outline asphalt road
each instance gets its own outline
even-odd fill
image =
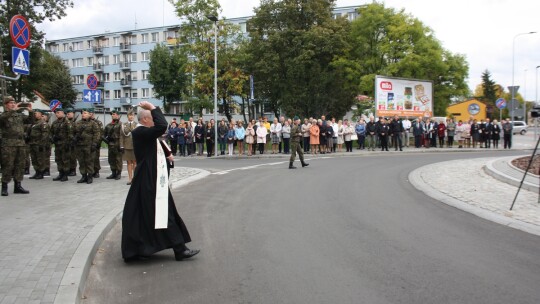
[[[146,261],[124,264],[120,252],[120,225],[109,234],[97,255],[88,280],[84,303],[386,303],[540,303],[540,237],[492,223],[433,200],[412,187],[407,178],[410,171],[424,164],[456,158],[482,156],[486,154],[439,153],[435,154],[399,154],[310,160],[309,168],[289,170],[283,160],[208,161],[203,164],[212,167],[213,175],[173,192],[177,206],[195,241],[188,246],[201,249],[201,253],[192,260],[174,262],[172,250],[163,251]],[[282,162],[276,165],[255,166],[242,170],[223,171],[223,170],[263,163]],[[188,166],[202,164],[194,160],[179,164]]]

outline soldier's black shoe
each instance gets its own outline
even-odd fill
[[[34,178],[34,179],[38,180],[39,179],[43,179],[44,177],[43,173],[42,171],[38,171]]]
[[[64,175],[64,172],[63,171],[59,171],[59,175],[54,178],[53,177],[53,181],[61,181]]]
[[[76,170],[74,169],[70,169],[68,176],[76,176]]]
[[[22,187],[21,182],[15,182],[14,189],[14,193],[19,194],[29,194],[30,192]]]
[[[309,164],[304,162],[302,162],[302,167],[306,167],[310,165]]]
[[[61,179],[59,180],[62,182],[68,181],[68,176],[66,172],[64,172]]]
[[[110,174],[107,178],[106,176],[106,179],[115,179],[116,177],[116,170],[112,170],[111,176]]]
[[[297,168],[293,166],[293,162],[290,162],[289,167],[289,169],[295,169]]]
[[[29,177],[29,179],[36,179],[36,177],[37,177],[39,172],[37,170],[34,175]]]
[[[93,176],[89,175],[86,182],[88,184],[92,184],[93,182]]]
[[[114,179],[116,180],[120,180],[121,178],[121,171],[116,171],[116,175]]]
[[[30,173],[29,168],[25,168],[24,173],[24,175],[29,175]]]
[[[95,172],[92,176],[94,178],[100,178],[100,176],[99,172]]]
[[[50,176],[50,170],[51,169],[47,168],[45,170],[41,172],[42,176]]]
[[[88,174],[82,174],[82,175],[81,179],[76,182],[78,183],[86,183],[88,178]]]
[[[1,195],[2,196],[8,196],[8,184],[4,182],[2,182]]]

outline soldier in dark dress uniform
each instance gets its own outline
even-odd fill
[[[76,176],[77,160],[75,150],[75,146],[71,144],[70,143],[70,149],[69,156],[70,160],[69,163],[69,171],[68,176]],[[72,108],[66,108],[65,112],[67,120],[69,121],[73,129],[77,120],[77,116],[75,116],[74,109]],[[72,143],[74,134],[72,133],[70,140]]]
[[[94,108],[89,108],[89,109],[91,116],[91,121],[92,121],[96,124],[99,131],[99,134],[98,141],[96,144],[95,153],[93,153],[93,167],[94,165],[93,172],[93,176],[94,178],[98,178],[100,177],[99,172],[101,168],[100,163],[100,152],[102,139],[104,135],[104,129],[103,124],[100,120],[95,117]]]
[[[35,123],[30,127],[29,136],[30,156],[31,154],[32,165],[36,173],[29,179],[43,179],[45,171],[47,167],[47,160],[49,159],[48,150],[48,146],[50,146],[50,127],[46,121],[42,110],[34,110],[35,119]]]
[[[30,193],[22,187],[22,183],[25,164],[26,149],[24,124],[34,124],[34,116],[30,102],[28,105],[29,116],[22,113],[21,103],[16,103],[13,97],[6,97],[4,100],[4,111],[0,116],[0,128],[2,135],[1,153],[2,171],[2,179],[1,196],[8,196],[8,183],[13,179],[15,184],[13,193],[24,194]]]
[[[110,176],[107,177],[107,179],[113,179],[117,180],[121,179],[122,163],[122,153],[121,149],[120,140],[122,126],[120,122],[120,116],[117,110],[112,110],[111,115],[112,121],[106,125],[104,132],[104,139],[108,146],[108,161],[112,172]]]
[[[55,161],[58,167],[59,175],[52,180],[55,181],[67,181],[70,170],[70,166],[71,154],[76,154],[71,152],[71,147],[70,147],[73,136],[73,124],[66,118],[63,108],[58,108],[55,110],[56,120],[52,123],[51,130],[51,138],[55,148]]]
[[[98,143],[102,140],[99,137],[101,133],[96,123],[91,120],[89,109],[82,109],[82,119],[76,122],[74,130],[75,146],[75,150],[77,155],[77,159],[79,163],[79,167],[82,177],[77,183],[86,183],[90,184],[93,182],[94,170],[94,161]]]

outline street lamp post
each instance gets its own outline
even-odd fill
[[[536,79],[535,84],[536,82],[536,89],[535,87],[536,92],[535,97],[535,102],[534,107],[536,107],[540,106],[540,104],[538,98],[538,68],[540,68],[540,65],[536,66],[535,75],[536,73]],[[537,140],[538,132],[538,121],[540,120],[537,116],[535,119],[535,133],[534,140]]]
[[[211,15],[206,17],[214,23],[214,109],[213,113],[214,121],[214,134],[215,132],[214,141],[214,156],[217,156],[218,144],[218,132],[217,127],[218,123],[217,116],[217,96],[218,92],[217,81],[217,35],[218,26],[217,28],[218,17]]]
[[[516,35],[513,37],[512,52],[512,80],[511,101],[511,112],[510,114],[512,122],[514,121],[514,107],[515,91],[516,91],[514,86],[515,66],[515,42],[517,37],[525,35],[534,34],[537,32],[526,32],[524,33],[520,33]],[[510,139],[512,142],[513,132],[510,132]]]

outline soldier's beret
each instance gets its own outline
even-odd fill
[[[94,113],[94,108],[87,108],[86,111],[90,113]]]
[[[58,107],[54,110],[55,114],[57,112],[65,112],[65,110],[63,108],[59,107]]]
[[[301,119],[297,116],[294,116],[293,120],[294,118],[294,121],[299,120]]]
[[[34,113],[38,113],[45,114],[45,111],[41,109],[33,109]]]
[[[4,97],[3,102],[5,104],[12,101],[16,101],[15,100],[12,96],[6,96],[8,97]]]
[[[74,109],[72,108],[67,108],[63,111],[66,113],[71,113],[69,112],[73,113],[74,111]]]
[[[111,110],[110,113],[111,114],[119,114],[119,111],[115,110]]]

